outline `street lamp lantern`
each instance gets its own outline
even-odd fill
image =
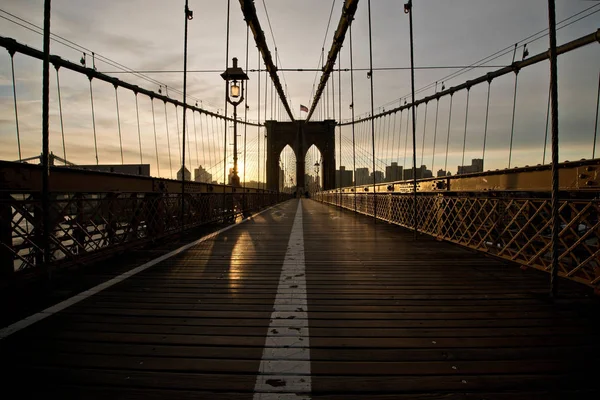
[[[235,79],[232,83],[231,81],[230,90],[230,95],[232,98],[236,98],[240,97],[240,87],[237,81]]]
[[[226,69],[227,70],[220,75],[225,80],[229,90],[226,91],[227,95],[227,101],[234,106],[234,111],[233,121],[234,125],[234,163],[233,174],[231,178],[231,185],[236,186],[240,186],[240,179],[238,173],[238,161],[237,138],[237,107],[244,99],[244,82],[250,78],[247,75],[238,65],[238,59],[234,57],[232,60],[233,66]]]

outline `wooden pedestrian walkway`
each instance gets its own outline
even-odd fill
[[[600,391],[595,381],[599,371],[600,343],[597,300],[581,295],[586,290],[570,282],[563,284],[564,298],[554,302],[547,299],[548,276],[537,271],[522,269],[424,236],[414,242],[411,231],[305,199],[285,202],[112,285],[55,313],[50,308],[41,320],[0,339],[3,392],[10,398],[31,398],[42,395],[68,399],[345,399],[572,399],[598,398]]]

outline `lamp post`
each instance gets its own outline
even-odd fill
[[[247,75],[238,65],[238,59],[234,57],[232,60],[233,66],[227,68],[225,72],[220,75],[226,81],[229,86],[229,90],[227,92],[227,102],[234,106],[234,113],[233,117],[234,121],[234,161],[233,174],[231,178],[231,186],[240,187],[240,179],[238,173],[238,161],[237,138],[237,107],[244,99],[244,82],[249,79]]]

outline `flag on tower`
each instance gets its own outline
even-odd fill
[[[300,105],[300,109],[301,113],[303,111],[307,113],[309,112],[309,110],[306,106],[302,105]]]

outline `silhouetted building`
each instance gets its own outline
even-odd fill
[[[185,167],[183,167],[183,172],[184,170],[183,177],[184,175],[184,180],[191,181],[191,172]],[[177,179],[180,180],[182,179],[182,169],[180,169],[177,173]]]
[[[442,169],[438,170],[436,177],[442,177],[451,176],[451,173],[446,171]]]
[[[381,171],[373,171],[375,172],[371,173],[369,183],[373,183],[373,180],[375,180],[375,183],[380,183],[384,182],[384,173]]]
[[[336,170],[336,180],[335,180],[337,189],[338,188],[343,187],[348,187],[353,185],[353,175],[351,170],[347,170],[346,171],[345,166],[340,166],[340,170]]]
[[[483,159],[472,159],[472,164],[470,165],[462,166],[458,166],[458,170],[457,175],[473,173],[482,172],[483,172]]]
[[[390,166],[386,166],[385,179],[386,182],[391,182],[398,181],[402,179],[403,172],[403,168],[402,166],[398,166],[398,162],[392,162]]]
[[[369,169],[367,168],[357,168],[355,173],[356,185],[362,185],[369,184]]]
[[[208,183],[212,183],[212,174],[211,174],[200,165],[198,168],[194,169],[194,181],[199,182]]]
[[[432,171],[428,170],[426,166],[425,165],[421,165],[420,167],[416,169],[416,175],[417,179],[429,178],[433,176]],[[406,169],[404,172],[404,179],[407,180],[412,180],[413,178],[413,171],[411,167],[410,169]]]

